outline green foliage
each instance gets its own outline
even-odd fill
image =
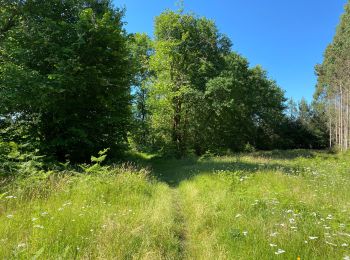
[[[155,53],[151,57],[151,67],[154,72],[153,82],[150,86],[148,102],[150,111],[151,133],[156,145],[165,153],[173,153],[178,156],[182,156],[192,150],[201,155],[208,149],[218,151],[229,149],[234,150],[243,150],[246,143],[251,143],[265,149],[265,143],[269,143],[273,137],[268,132],[274,133],[275,125],[283,119],[284,101],[283,93],[276,83],[268,78],[266,72],[259,67],[250,69],[247,61],[238,54],[231,52],[231,43],[226,37],[219,33],[214,23],[209,20],[180,12],[166,11],[156,18],[154,47]],[[257,140],[258,131],[265,131],[264,140]]]
[[[226,57],[226,66],[220,76],[213,79],[208,82],[205,97],[207,110],[202,124],[207,126],[204,132],[207,145],[212,149],[219,149],[244,150],[245,145],[249,143],[261,149],[266,149],[266,143],[271,143],[273,138],[276,124],[283,118],[284,103],[284,94],[274,81],[268,79],[266,72],[260,67],[250,69],[247,61],[238,54],[232,53]],[[197,142],[204,144],[204,140]]]
[[[130,46],[133,59],[135,74],[132,91],[133,97],[133,128],[131,132],[131,147],[141,151],[150,149],[152,146],[152,141],[150,128],[151,128],[149,119],[150,115],[150,110],[147,101],[149,97],[149,87],[151,83],[151,78],[153,73],[150,67],[150,58],[153,53],[153,44],[150,38],[145,34],[134,34],[130,39]]]
[[[5,142],[0,139],[0,178],[17,177],[15,178],[22,177],[26,177],[31,174],[38,171],[43,168],[43,156],[37,155],[38,151],[32,152],[28,152],[26,148],[22,145],[18,145],[17,143],[13,142]]]
[[[350,130],[349,110],[350,108],[349,67],[350,57],[349,53],[350,47],[350,1],[345,6],[344,14],[342,16],[332,43],[327,48],[324,53],[324,59],[322,64],[316,65],[315,69],[318,80],[317,87],[314,96],[315,102],[323,106],[325,113],[324,117],[326,118],[327,130],[329,134],[329,147],[336,146],[341,150],[348,150],[350,146],[349,136]]]
[[[112,8],[109,1],[85,1],[79,0],[61,1],[33,1],[17,2],[16,7],[21,7],[22,13],[16,16],[19,22],[8,30],[0,43],[1,55],[0,78],[0,93],[2,100],[0,107],[0,114],[15,119],[15,121],[26,120],[31,135],[38,139],[43,152],[54,155],[60,160],[85,161],[89,159],[90,155],[96,153],[104,147],[110,146],[112,154],[121,151],[125,148],[126,137],[130,122],[130,87],[131,74],[126,34],[123,29],[122,11]],[[5,5],[5,13],[11,12]]]

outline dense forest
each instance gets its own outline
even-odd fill
[[[124,152],[131,149],[181,157],[191,154],[203,155],[207,152],[218,154],[239,151],[304,148],[325,148],[329,146],[328,137],[345,147],[348,123],[345,83],[342,88],[335,87],[330,90],[333,94],[322,95],[327,88],[319,90],[319,97],[310,105],[304,99],[297,103],[286,99],[283,91],[261,66],[252,67],[247,59],[233,50],[232,40],[219,31],[213,20],[190,13],[185,13],[183,8],[177,11],[166,10],[155,19],[153,37],[143,33],[131,34],[125,30],[124,10],[115,8],[109,0],[72,0],[66,1],[2,0],[0,10],[0,120],[1,140],[4,146],[10,142],[17,143],[22,149],[33,151],[59,161],[86,162],[100,151],[109,148],[109,158],[121,158]],[[327,115],[342,110],[336,121],[329,123]],[[347,37],[341,26],[337,42]],[[328,103],[334,103],[334,110],[327,107]],[[329,67],[325,61],[322,72]],[[341,98],[337,91],[344,89]],[[342,24],[346,23],[347,16],[344,16]],[[341,62],[346,62],[345,51],[344,58]]]

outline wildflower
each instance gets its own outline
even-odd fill
[[[295,223],[295,219],[294,218],[290,218],[292,219],[289,219],[290,224],[294,224]]]
[[[306,244],[308,244],[308,241],[306,240],[303,242]]]
[[[339,227],[341,228],[345,228],[345,224],[340,224]]]
[[[326,219],[328,220],[332,220],[333,218],[333,216],[332,215],[328,215]]]
[[[33,217],[32,220],[34,222],[39,219],[36,219],[38,218]]]
[[[67,203],[63,204],[63,208],[64,207],[68,206],[72,204],[71,202],[65,202]]]
[[[318,239],[318,237],[314,236],[309,236],[309,239],[312,240]]]
[[[348,256],[346,256],[342,259],[345,260],[350,260],[350,257]]]
[[[35,225],[34,228],[43,229],[44,229],[44,226],[40,225]]]
[[[244,236],[247,236],[248,232],[249,231],[244,231],[242,232]]]
[[[238,214],[234,217],[238,218],[241,217],[241,214]]]
[[[45,216],[48,215],[48,212],[43,212],[42,211],[41,216]]]
[[[62,211],[63,209],[64,208],[59,208],[58,211]]]
[[[278,233],[279,232],[274,232],[269,235],[272,237],[276,237]]]
[[[285,253],[285,250],[280,249],[279,248],[277,252],[274,253],[277,255]]]
[[[344,243],[340,246],[344,247],[348,247],[348,244]]]
[[[25,247],[26,247],[26,243],[19,243],[17,246],[18,248]]]
[[[14,196],[10,195],[12,196],[7,196],[4,198],[9,199],[16,199],[18,197]]]
[[[277,247],[277,245],[275,244],[271,244],[270,242],[270,247]]]
[[[15,216],[12,215],[7,215],[7,218],[11,219]]]
[[[330,244],[329,245],[337,247],[337,245],[333,243],[326,241],[325,240],[326,244]]]

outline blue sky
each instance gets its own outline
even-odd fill
[[[327,45],[332,41],[339,19],[347,0],[185,0],[185,11],[192,11],[200,16],[205,16],[215,21],[220,31],[230,37],[233,43],[233,49],[249,59],[252,66],[260,64],[269,72],[269,76],[274,79],[286,92],[286,96],[298,100],[304,97],[311,102],[316,82],[316,78],[314,74],[314,66],[322,61],[322,55]],[[154,17],[166,9],[176,9],[175,0],[114,0],[116,7],[126,7],[126,28],[128,32],[145,32],[152,36]]]

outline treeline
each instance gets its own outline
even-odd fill
[[[341,150],[348,150],[350,147],[350,115],[349,111],[350,103],[350,72],[349,68],[350,62],[350,3],[348,3],[345,8],[345,12],[341,18],[340,24],[338,25],[336,33],[332,43],[328,46],[324,54],[324,60],[322,64],[316,66],[316,72],[318,76],[318,81],[317,90],[315,94],[315,99],[321,104],[322,104],[327,115],[328,128],[329,132],[329,145],[337,148]]]
[[[125,31],[123,19],[124,11],[113,6],[109,0],[0,0],[0,123],[1,139],[6,142],[13,141],[35,149],[39,149],[41,153],[63,161],[68,159],[73,162],[88,161],[91,155],[108,147],[112,157],[118,157],[129,148],[175,155],[180,157],[190,153],[202,154],[208,151],[219,153],[258,149],[321,148],[326,147],[324,135],[328,133],[323,126],[322,114],[316,106],[305,104],[290,115],[287,111],[288,107],[283,92],[261,67],[250,67],[247,60],[232,50],[231,40],[219,32],[213,21],[180,11],[165,11],[156,18],[153,39],[144,34],[129,34]]]

